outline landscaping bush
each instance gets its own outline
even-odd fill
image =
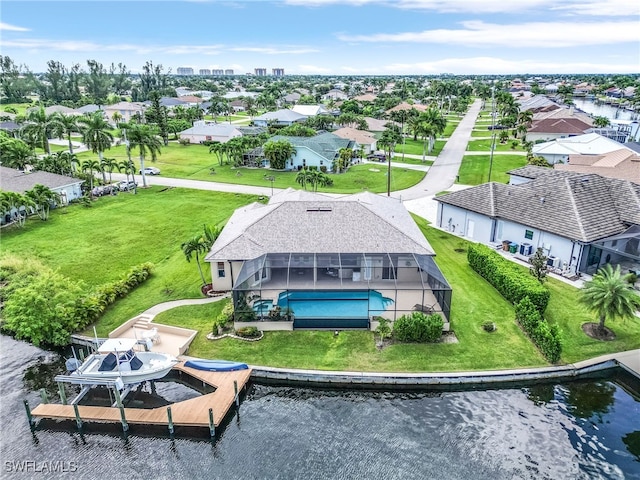
[[[526,297],[515,306],[516,320],[527,334],[540,350],[548,361],[555,363],[560,360],[561,352],[560,332],[557,325],[549,325],[544,319],[533,303]]]
[[[323,165],[321,165],[320,168],[320,170],[322,173],[326,173],[327,171],[327,166]]]
[[[422,312],[414,312],[410,314],[402,316],[394,322],[393,335],[397,340],[407,342],[436,342],[442,335],[443,322],[442,318],[439,314],[427,315]]]
[[[255,327],[243,327],[237,330],[236,331],[236,335],[245,338],[255,338],[260,336],[260,331]]]
[[[483,330],[490,333],[495,331],[496,330],[496,326],[494,322],[490,321],[486,321],[482,323],[482,326]]]
[[[214,321],[212,331],[213,335],[219,335],[228,323],[229,324],[233,319],[234,309],[233,302],[228,301]]]
[[[541,313],[545,312],[550,296],[550,291],[512,262],[504,258],[484,245],[480,244],[470,244],[467,250],[467,258],[469,266],[494,286],[502,296],[515,305],[527,296]]]

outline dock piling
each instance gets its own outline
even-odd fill
[[[168,429],[170,434],[173,435],[174,431],[174,426],[172,417],[171,406],[167,407],[168,425]]]
[[[59,392],[62,404],[67,406],[67,402],[66,393],[64,388],[64,384],[60,382],[58,382]]]
[[[215,438],[215,425],[214,420],[213,409],[211,408],[210,407],[208,411],[209,415],[209,422],[210,434],[211,438]]]
[[[238,387],[237,380],[234,380],[234,396],[235,400],[236,408],[239,408],[239,402]]]
[[[46,404],[50,402],[48,402],[48,397],[45,389],[43,388],[40,389],[40,394],[42,402],[42,403]]]
[[[32,416],[31,411],[28,400],[24,399],[24,404],[29,424],[31,430],[33,430],[35,423]],[[210,412],[211,414],[211,409]]]
[[[78,405],[74,403],[73,405],[76,422],[78,430],[81,430],[82,428],[82,421],[79,412]]]
[[[128,431],[129,427],[126,419],[125,412],[122,402],[119,390],[117,386],[114,386],[113,390],[116,398],[116,403],[120,411],[121,421],[123,429],[125,433]]]

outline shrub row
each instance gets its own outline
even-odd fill
[[[422,312],[415,312],[401,316],[394,322],[393,335],[397,340],[407,342],[435,342],[440,339],[442,334],[443,324],[442,318],[439,314],[427,315]]]
[[[513,304],[520,302],[523,298],[528,297],[542,314],[545,310],[550,297],[550,291],[528,274],[520,269],[517,265],[501,256],[484,245],[480,244],[470,244],[467,253],[467,259],[470,266],[497,289],[500,294]]]
[[[220,335],[227,324],[233,320],[234,308],[233,301],[228,301],[214,321],[213,325],[212,330],[213,335]]]
[[[515,305],[516,320],[540,350],[548,361],[555,363],[559,361],[561,356],[560,330],[556,324],[550,325],[546,322],[537,308],[529,298],[526,297]]]

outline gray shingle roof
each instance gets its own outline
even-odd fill
[[[0,166],[0,179],[1,177],[0,189],[12,192],[23,193],[31,189],[37,184],[43,185],[53,190],[74,184],[83,183],[83,180],[75,178],[42,171],[38,171],[30,173],[24,173],[15,169]]]
[[[352,148],[355,142],[351,140],[338,137],[339,136],[326,132],[310,137],[302,137],[277,135],[271,138],[272,141],[285,140],[290,142],[295,148],[306,147],[327,159],[331,161],[337,156],[340,149],[345,148]]]
[[[410,253],[433,255],[433,251],[406,209],[398,200],[368,193],[337,198],[289,189],[274,196],[267,205],[255,203],[235,211],[207,256],[207,260],[222,259],[237,260],[255,258],[266,253]]]
[[[309,117],[306,116],[288,109],[282,109],[280,110],[266,113],[254,118],[254,122],[256,120],[271,121],[269,120],[284,122],[292,122],[304,120]]]
[[[485,184],[479,186],[437,197],[437,201],[496,218],[508,220],[562,236],[577,241],[590,242],[623,232],[629,225],[640,224],[640,185],[628,181],[606,178],[593,174],[580,174],[546,169],[546,174],[540,174],[532,181],[518,185],[507,185],[495,183]]]

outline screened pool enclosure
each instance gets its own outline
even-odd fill
[[[233,290],[235,321],[275,320],[294,320],[294,328],[368,328],[370,320],[378,316],[393,320],[405,314],[418,310],[429,313],[440,313],[448,323],[451,301],[451,288],[433,260],[433,256],[408,253],[333,253],[329,254],[299,253],[268,253],[257,258],[244,261]]]

